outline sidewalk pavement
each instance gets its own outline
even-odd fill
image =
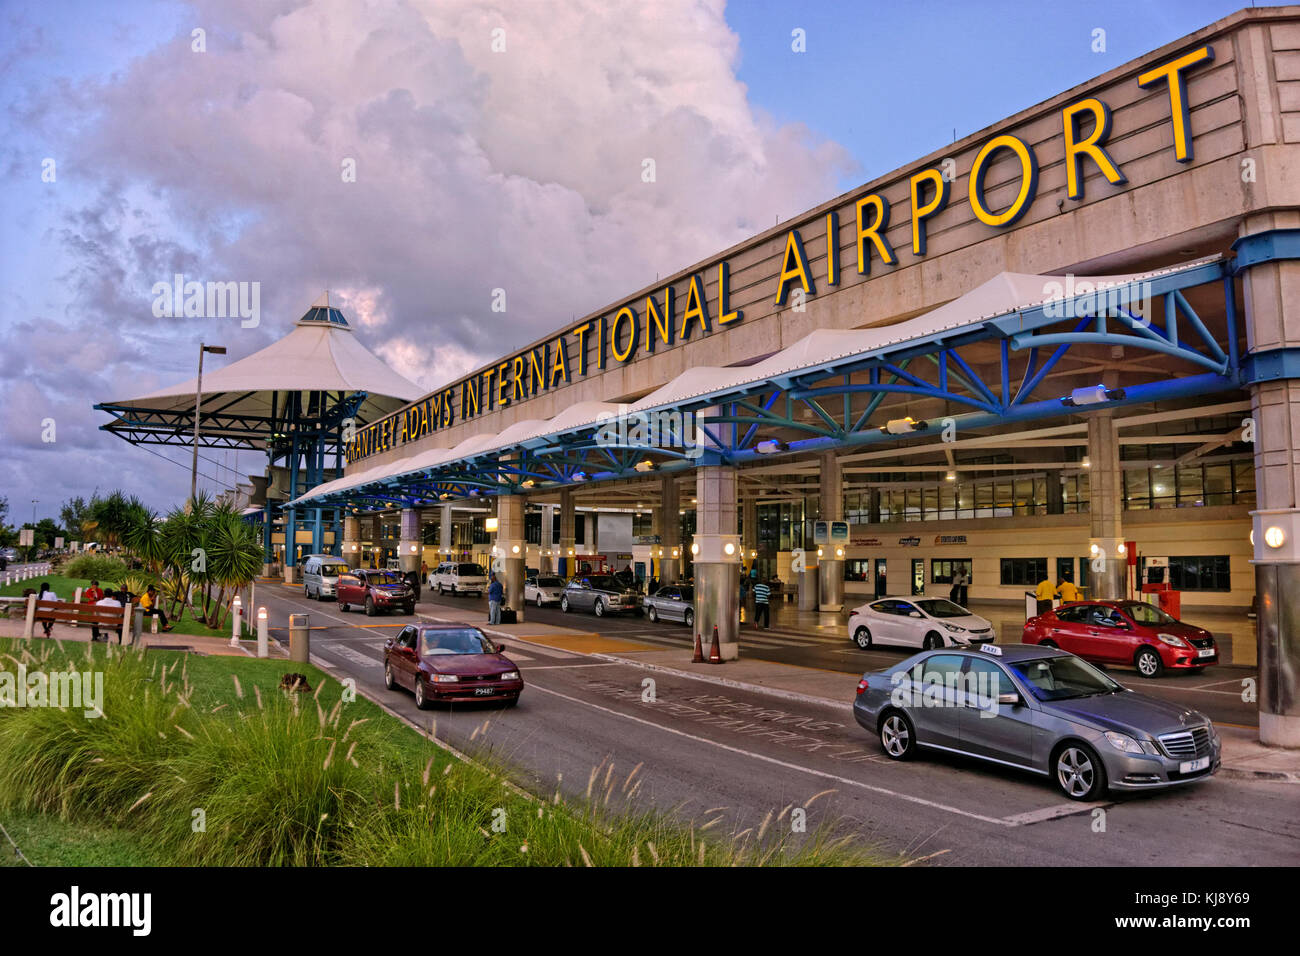
[[[232,647],[229,638],[183,634],[173,632],[153,634],[146,630],[140,637],[140,646],[161,650],[183,650],[206,656],[256,656],[256,641],[244,640],[239,647]],[[50,640],[90,643],[91,628],[85,625],[75,626],[57,622],[53,628]],[[0,618],[0,637],[22,638],[25,625],[24,619],[12,619]],[[287,657],[287,651],[274,645],[270,648],[272,657]],[[43,633],[38,624],[33,641],[45,641]],[[117,647],[118,639],[116,633],[110,642]]]

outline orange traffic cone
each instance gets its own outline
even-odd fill
[[[694,653],[692,663],[704,663],[705,661],[703,654],[700,633],[695,634]]]
[[[716,664],[720,664],[723,662],[721,657],[720,650],[718,630],[716,624],[713,629],[713,634],[711,648],[709,658],[709,663]]]

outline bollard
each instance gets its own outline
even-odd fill
[[[290,659],[297,662],[308,662],[310,653],[309,642],[309,614],[291,614],[289,627],[290,645]]]
[[[27,603],[25,625],[23,637],[28,640],[33,639],[35,618],[36,594],[28,595]]]
[[[242,603],[240,598],[237,594],[233,599],[231,611],[232,631],[230,642],[231,648],[238,648],[240,645],[240,639],[242,635]]]
[[[131,636],[133,645],[138,642],[143,632],[143,625],[144,611],[142,607],[136,606],[133,611],[132,615]]]
[[[78,604],[82,603],[82,587],[77,587],[75,593],[73,603]],[[78,622],[72,621],[69,625],[74,628],[78,626]]]
[[[257,621],[257,658],[267,658],[269,655],[269,646],[268,623],[267,609],[264,607],[258,608]]]

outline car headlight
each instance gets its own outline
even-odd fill
[[[951,631],[959,633],[966,633],[969,629],[944,622],[941,622],[943,627]]]
[[[500,675],[499,679],[506,681],[519,680],[520,676],[518,671],[510,671]]]
[[[1186,648],[1190,646],[1180,637],[1176,635],[1165,633],[1160,633],[1156,635],[1160,641],[1168,645],[1178,648]]]
[[[1122,752],[1140,754],[1144,752],[1143,749],[1135,739],[1127,735],[1111,731],[1107,731],[1104,735],[1108,742],[1116,749]]]
[[[458,682],[459,680],[458,675],[452,674],[434,674],[432,677],[433,682],[438,683]]]

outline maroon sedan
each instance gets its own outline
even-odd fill
[[[1023,643],[1057,647],[1095,663],[1131,665],[1144,677],[1157,678],[1166,670],[1184,670],[1195,672],[1219,661],[1217,645],[1212,635],[1205,629],[1181,622],[1158,608],[1140,601],[1089,601],[1066,604],[1025,622]]]
[[[364,607],[366,615],[372,616],[381,611],[400,611],[408,615],[414,613],[416,595],[402,575],[394,571],[361,569],[340,575],[336,585],[336,596],[340,611],[347,611],[353,606]]]
[[[384,678],[387,689],[399,686],[413,690],[417,707],[424,709],[432,702],[498,701],[514,707],[524,686],[517,665],[501,654],[504,645],[496,645],[478,629],[467,625],[408,625],[397,635],[386,641],[384,651]]]

